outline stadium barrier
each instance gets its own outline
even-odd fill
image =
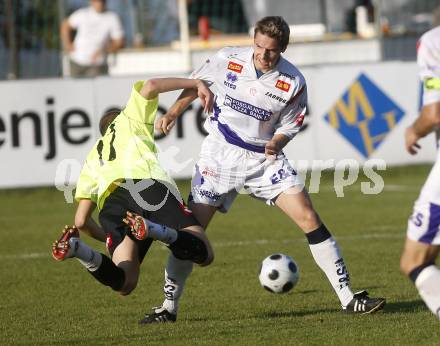
[[[362,164],[371,159],[382,159],[389,165],[396,165],[434,161],[436,150],[433,137],[429,136],[421,141],[423,150],[414,158],[405,152],[403,135],[405,129],[417,116],[420,103],[420,89],[417,74],[417,65],[413,62],[391,62],[387,63],[358,64],[322,67],[309,67],[302,70],[308,83],[309,111],[303,130],[285,149],[286,156],[297,162],[309,162],[309,167],[328,166],[346,160],[354,160]],[[58,184],[67,185],[75,183],[85,157],[98,136],[98,121],[103,112],[111,108],[122,108],[127,101],[132,83],[139,78],[105,77],[94,79],[55,79],[0,82],[0,92],[2,96],[2,107],[0,111],[0,159],[2,163],[0,188],[40,186]],[[196,103],[186,111],[168,137],[159,136],[157,140],[162,163],[174,178],[187,178],[191,176],[193,165],[198,156],[200,146],[205,134],[203,127],[204,115],[199,105]],[[160,95],[158,116],[165,113],[177,96],[177,92]]]

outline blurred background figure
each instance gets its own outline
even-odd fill
[[[61,23],[61,37],[64,50],[69,54],[70,64],[70,73],[72,77],[94,77],[100,75],[104,75],[108,73],[107,55],[115,52],[124,46],[124,32],[119,17],[114,13],[106,9],[106,0],[90,0],[90,6],[86,8],[82,8],[74,12]],[[72,40],[74,30],[77,33]]]
[[[124,31],[124,49],[112,55],[109,61],[109,76],[152,73],[169,72],[169,66],[178,66],[183,59],[172,59],[185,44],[191,52],[191,64],[200,64],[209,53],[203,51],[229,45],[249,45],[251,38],[251,23],[264,16],[283,14],[298,44],[295,48],[295,53],[288,48],[287,53],[295,54],[295,63],[300,66],[322,64],[389,61],[397,60],[416,61],[414,47],[420,35],[431,27],[435,9],[439,4],[438,0],[285,0],[272,1],[266,0],[106,0],[104,14],[113,13],[117,15]],[[19,79],[69,76],[69,59],[64,53],[76,44],[68,34],[62,38],[58,29],[65,18],[70,26],[68,31],[73,32],[75,28],[71,27],[70,16],[79,9],[92,6],[90,0],[2,0],[0,7],[0,79]],[[176,67],[173,71],[190,71],[187,65],[183,64],[181,68]],[[199,39],[209,37],[209,44],[202,45]],[[78,64],[75,52],[68,55]],[[188,28],[189,38],[180,38],[181,33],[184,37]],[[152,63],[145,64],[146,58],[153,59]],[[360,10],[358,22],[356,9]],[[166,48],[168,53],[162,55]],[[201,20],[204,25],[199,26]]]
[[[152,40],[154,44],[159,45],[169,44],[171,42],[179,38],[179,22],[178,5],[177,0],[152,0],[150,3],[150,9],[151,13],[156,20],[155,25],[152,31]]]

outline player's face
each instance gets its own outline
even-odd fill
[[[106,2],[105,0],[91,0],[90,2],[95,11],[101,13],[99,12],[103,12],[105,10],[105,6]]]
[[[261,71],[265,73],[271,70],[276,64],[280,58],[281,52],[278,41],[275,39],[265,35],[258,32],[255,36],[254,41],[254,54],[253,58],[256,69]]]

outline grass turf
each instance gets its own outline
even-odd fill
[[[59,263],[50,258],[51,242],[58,237],[63,224],[72,223],[75,205],[65,203],[62,192],[49,188],[0,191],[0,263],[0,344],[65,345],[81,344],[94,345],[265,345],[313,344],[338,345],[437,345],[440,339],[440,324],[423,304],[412,284],[399,273],[399,258],[405,235],[406,221],[419,190],[429,171],[429,166],[413,166],[390,169],[382,173],[386,189],[378,195],[365,195],[360,192],[360,182],[369,180],[361,177],[356,184],[344,190],[345,198],[336,198],[331,172],[323,176],[319,194],[311,194],[316,209],[339,242],[355,289],[366,289],[374,296],[386,296],[388,301],[384,311],[370,316],[354,316],[341,313],[338,301],[324,275],[314,263],[303,235],[282,213],[246,196],[239,196],[228,215],[217,214],[208,232],[216,253],[215,262],[208,268],[196,268],[188,282],[180,307],[177,324],[138,326],[137,321],[146,311],[162,302],[162,279],[168,251],[158,243],[153,245],[144,262],[137,289],[130,296],[122,297],[96,282],[75,259]],[[275,251],[291,255],[300,266],[300,282],[290,293],[283,295],[270,294],[260,287],[257,276],[261,260]],[[184,196],[188,191],[188,182],[180,182],[179,186]],[[84,236],[85,241],[103,250],[104,246]]]

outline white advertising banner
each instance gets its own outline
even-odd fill
[[[285,152],[290,160],[306,162],[312,167],[312,160],[333,161],[352,159],[362,163],[369,159],[383,159],[389,165],[423,162],[432,162],[436,154],[434,136],[429,136],[421,141],[423,149],[414,157],[406,153],[404,146],[404,130],[418,115],[420,92],[416,64],[412,62],[393,62],[362,65],[358,64],[308,68],[302,69],[308,83],[309,111],[303,131],[286,147]],[[138,78],[117,78],[103,77],[92,80],[52,79],[48,80],[0,82],[1,105],[0,112],[0,188],[51,185],[67,185],[75,183],[85,157],[99,135],[98,124],[100,116],[109,108],[122,108],[128,100],[133,82]],[[161,161],[174,178],[190,178],[205,133],[203,127],[204,115],[198,102],[195,102],[179,120],[171,133],[166,137],[157,137]],[[160,95],[158,116],[164,114],[178,96],[178,92]]]

